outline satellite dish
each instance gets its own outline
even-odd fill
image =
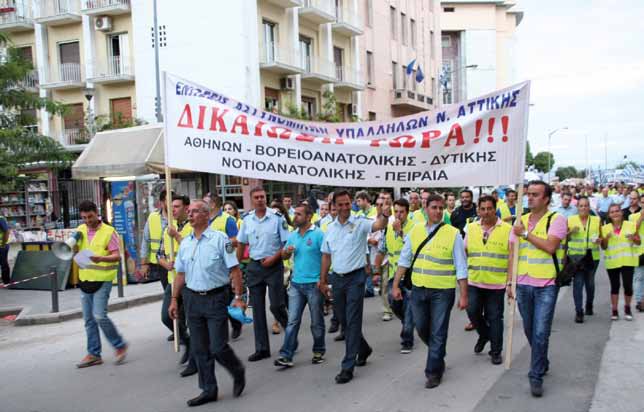
[[[76,244],[81,238],[82,234],[76,231],[73,235],[64,242],[55,242],[51,247],[53,254],[58,258],[66,261],[71,260],[74,254],[74,248]]]

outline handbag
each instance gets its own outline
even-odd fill
[[[105,282],[101,281],[79,281],[79,287],[81,291],[87,294],[92,294],[96,292],[102,287]]]
[[[403,279],[402,280],[402,286],[410,291],[412,288],[412,282],[411,280],[413,267],[418,256],[423,247],[429,242],[445,223],[441,222],[434,231],[427,236],[419,246],[415,253],[414,257],[410,266],[406,271]]]
[[[564,260],[563,268],[559,269],[558,261],[556,257],[556,253],[552,255],[557,275],[555,282],[558,287],[562,287],[570,285],[575,275],[576,274],[584,270],[587,264],[588,250],[586,254],[582,255],[574,255],[572,256],[567,254],[567,246],[566,249],[566,253]],[[548,217],[546,229],[546,233],[549,230],[551,218],[555,213],[551,213]],[[590,218],[588,220],[586,245],[588,245],[589,238]],[[591,258],[592,260],[592,253]]]

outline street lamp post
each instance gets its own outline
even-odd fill
[[[88,103],[88,115],[87,113],[88,121],[88,129],[90,134],[89,139],[93,138],[96,132],[95,127],[95,121],[94,114],[92,108],[91,102],[95,94],[95,89],[92,87],[87,87],[83,89],[83,93]],[[80,139],[83,139],[82,135]]]
[[[552,168],[551,162],[553,155],[552,157],[551,148],[551,137],[557,132],[561,130],[568,130],[568,126],[563,126],[565,127],[558,128],[551,131],[548,135],[548,155],[549,153],[548,160],[548,183],[551,183],[551,166]]]

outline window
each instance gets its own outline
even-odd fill
[[[444,7],[443,10],[445,13],[451,13],[455,12],[455,8],[453,7]]]
[[[447,48],[451,47],[451,37],[448,35],[442,35],[441,38],[441,44],[442,48]]]
[[[309,119],[313,119],[316,115],[317,114],[316,107],[316,102],[315,98],[310,97],[302,96],[302,110],[307,114],[307,118]]]
[[[416,22],[414,19],[410,19],[410,34],[411,46],[415,49],[417,45]]]
[[[403,45],[407,45],[407,19],[405,14],[401,12],[401,41]]]
[[[416,92],[417,88],[416,75],[417,71],[415,68],[412,72],[410,81],[411,83],[411,90],[415,92]]]
[[[266,62],[273,62],[276,56],[277,42],[277,26],[276,24],[266,20],[263,20],[263,36],[265,51],[264,57]]]
[[[108,36],[108,61],[107,74],[110,75],[129,74],[129,51],[128,34],[125,33]]]
[[[407,71],[407,66],[401,66],[402,82],[402,88],[403,90],[407,89],[408,78]]]
[[[397,29],[396,18],[397,16],[395,7],[391,6],[390,7],[390,26],[391,36],[393,40],[397,39]]]
[[[300,51],[300,66],[305,72],[310,73],[312,70],[312,61],[311,63],[312,55],[312,39],[305,36],[300,35],[299,41]]]
[[[392,75],[393,89],[396,90],[398,89],[397,70],[397,63],[393,61],[392,62]]]
[[[59,49],[59,60],[60,64],[59,69],[59,81],[79,81],[81,77],[80,72],[80,59],[79,42],[73,42],[61,43],[58,45]]]
[[[367,22],[366,23],[368,27],[373,27],[373,21],[374,17],[373,10],[373,0],[367,0],[367,14],[366,18]]]
[[[16,50],[19,56],[23,59],[33,64],[33,58],[32,47],[30,46],[25,46],[23,47],[17,47]]]
[[[369,85],[373,85],[374,83],[374,63],[373,54],[371,51],[367,51],[366,53],[366,57],[367,79],[367,84]]]
[[[267,112],[272,112],[273,108],[279,110],[279,90],[266,87],[264,91],[265,99],[265,105],[264,107]]]
[[[334,47],[334,62],[336,70],[336,77],[338,81],[343,81],[344,79],[344,75],[343,70],[344,72],[343,63],[343,49],[336,47]]]
[[[376,113],[371,111],[369,111],[368,114],[368,120],[371,121],[375,121],[376,119]]]
[[[130,96],[125,98],[110,99],[112,125],[116,128],[124,127],[132,123],[132,105]]]

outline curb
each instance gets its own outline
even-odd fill
[[[70,320],[82,318],[82,309],[74,309],[55,313],[37,314],[29,315],[30,307],[23,307],[20,313],[14,321],[14,326],[23,326],[40,325],[64,322]],[[131,297],[117,298],[108,304],[108,311],[116,311],[162,300],[164,295],[163,291]]]

